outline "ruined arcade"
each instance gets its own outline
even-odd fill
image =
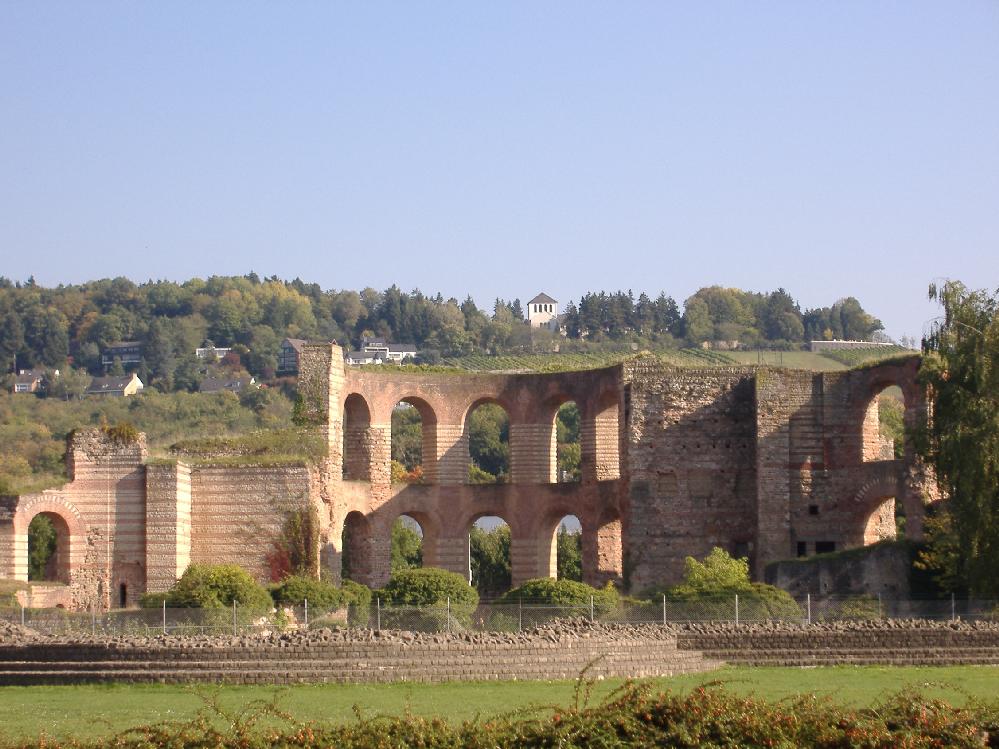
[[[687,555],[702,556],[715,546],[749,558],[756,577],[772,561],[868,544],[895,534],[895,504],[904,508],[906,536],[919,538],[929,482],[909,443],[897,459],[878,437],[877,395],[889,386],[902,388],[908,432],[925,418],[925,397],[917,382],[918,356],[842,372],[821,373],[767,368],[675,368],[650,355],[602,369],[548,374],[458,374],[346,368],[337,345],[311,345],[303,350],[299,387],[329,449],[320,465],[223,465],[147,462],[143,442],[117,446],[90,432],[76,436],[69,452],[70,483],[59,489],[4,499],[0,511],[0,577],[27,580],[27,524],[40,511],[53,517],[59,536],[57,578],[67,585],[52,602],[75,607],[129,605],[141,592],[167,590],[190,562],[238,563],[265,579],[267,550],[287,507],[312,505],[321,519],[321,574],[338,579],[346,537],[353,578],[376,587],[389,579],[391,525],[403,514],[418,522],[423,532],[423,564],[469,574],[469,528],[482,516],[499,516],[510,525],[513,584],[556,574],[555,536],[562,517],[575,514],[582,526],[583,578],[593,585],[611,580],[633,591],[679,579]],[[468,414],[481,403],[497,403],[509,415],[510,480],[505,484],[469,485]],[[422,424],[423,483],[393,485],[390,472],[391,414],[401,401],[418,409]],[[555,416],[559,406],[572,400],[580,411],[581,481],[557,481]]]

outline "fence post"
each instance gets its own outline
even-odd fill
[[[667,626],[667,606],[666,595],[664,592],[663,597],[662,618],[663,626]]]
[[[380,620],[381,622],[380,613],[380,596],[376,598],[376,630],[380,632]]]
[[[446,600],[447,612],[446,610],[447,622],[447,632],[450,633],[451,629],[450,601],[449,595]]]
[[[233,604],[233,635],[236,636],[237,634],[237,606],[235,598]]]
[[[952,591],[951,598],[951,622],[956,621],[956,608],[955,595]]]
[[[878,596],[878,617],[879,619],[883,618],[883,614],[882,603],[881,593],[879,591]]]
[[[305,627],[307,630],[309,626],[309,622],[308,618],[309,614],[308,609],[308,601],[306,597],[304,600],[304,621]]]
[[[21,612],[20,610],[21,618],[21,626],[24,627],[25,625],[25,607],[22,603],[21,606]]]
[[[735,594],[735,622],[736,626],[739,626],[739,599],[738,594]]]
[[[812,621],[811,606],[811,597],[809,592],[806,595],[807,625],[811,625]]]
[[[166,600],[164,599],[162,603],[162,628],[164,636],[167,632],[167,627]]]
[[[522,595],[518,599],[518,632],[522,632]]]
[[[594,598],[592,594],[590,597],[590,622],[593,623],[594,621]]]

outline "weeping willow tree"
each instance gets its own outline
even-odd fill
[[[928,549],[920,556],[919,565],[934,572],[942,588],[979,597],[999,598],[999,475],[999,301],[998,292],[972,291],[956,281],[930,287],[930,298],[939,301],[944,312],[932,333],[923,340],[925,356],[921,376],[931,398],[932,418],[920,450],[935,469],[941,486],[950,498],[927,524]]]

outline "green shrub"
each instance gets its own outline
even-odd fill
[[[610,582],[601,590],[583,583],[565,579],[537,578],[526,582],[517,588],[510,590],[500,599],[500,603],[511,604],[519,603],[552,606],[578,607],[588,613],[592,597],[595,614],[604,615],[616,609],[620,602],[620,595]]]
[[[739,616],[740,620],[800,619],[803,615],[799,606],[787,592],[770,585],[750,582],[747,560],[733,558],[723,550],[716,547],[701,562],[689,556],[685,561],[685,574],[683,583],[666,587],[655,587],[644,592],[642,597],[654,603],[661,602],[664,595],[673,609],[673,617],[678,619],[727,620],[735,618],[735,595],[739,596]]]
[[[348,622],[350,626],[361,627],[369,627],[369,622],[373,593],[367,586],[345,578],[342,582],[342,590],[348,598]]]
[[[446,570],[435,568],[403,569],[393,574],[389,582],[380,592],[383,603],[418,606],[442,603],[450,599],[452,607],[457,604],[474,608],[478,603],[478,593],[463,576]]]
[[[316,612],[327,611],[338,609],[348,604],[348,597],[346,593],[329,582],[302,575],[293,575],[287,577],[272,588],[271,594],[276,604],[283,605],[302,606],[307,599],[310,608]]]
[[[302,606],[308,599],[310,611],[319,614],[347,607],[349,620],[351,626],[367,626],[372,598],[372,591],[362,584],[349,580],[344,580],[340,589],[328,582],[305,576],[290,576],[271,588],[271,594],[276,604],[283,605]]]
[[[403,569],[393,574],[389,582],[379,593],[382,602],[390,607],[424,607],[428,609],[422,618],[414,618],[413,613],[389,608],[382,615],[382,625],[388,628],[437,629],[447,625],[446,615],[442,619],[441,612],[429,611],[431,607],[443,608],[449,601],[451,616],[455,621],[468,625],[479,600],[478,592],[459,574],[436,568]]]
[[[235,603],[241,610],[261,613],[270,611],[273,607],[273,600],[265,588],[257,583],[245,570],[236,565],[219,565],[191,564],[178,581],[163,598],[143,597],[143,605],[161,605],[164,599],[170,608],[198,608],[211,609],[230,608]]]

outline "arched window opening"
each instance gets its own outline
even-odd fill
[[[363,397],[355,393],[347,397],[344,404],[343,425],[343,478],[349,480],[370,480],[370,466],[371,458],[369,433],[370,421],[370,411]]]
[[[905,454],[905,403],[902,389],[893,385],[879,390],[871,399],[865,411],[863,426],[863,461],[875,461],[901,459]]]
[[[512,577],[511,572],[511,534],[509,525],[501,518],[496,516],[484,516],[475,521],[469,532],[469,579],[472,586],[476,588],[482,597],[498,596],[510,589]]]
[[[28,580],[69,583],[69,528],[65,520],[57,514],[44,512],[38,514],[30,521],[28,529]]]
[[[867,520],[864,530],[863,545],[867,546],[886,540],[893,540],[904,533],[905,517],[901,502],[897,502],[893,495],[879,499],[877,505]]]
[[[416,519],[409,515],[404,514],[398,517],[392,525],[391,534],[391,570],[393,574],[402,570],[421,567],[424,563],[423,549],[424,533],[422,526]]]
[[[608,393],[600,399],[593,423],[592,433],[593,445],[592,451],[596,458],[596,480],[611,480],[620,478],[619,451],[619,400],[616,393]]]
[[[391,456],[392,460],[391,475],[392,483],[432,483],[436,480],[437,458],[436,417],[429,404],[419,398],[405,398],[398,403],[393,410],[391,418]]]
[[[391,475],[392,483],[421,483],[423,475],[423,424],[419,411],[409,403],[401,402],[392,410],[391,423],[391,452],[392,458]]]
[[[508,483],[510,474],[509,418],[505,409],[497,403],[485,402],[472,408],[466,419],[470,461],[468,475],[468,484]]]
[[[371,553],[370,524],[366,517],[360,512],[352,511],[345,518],[341,539],[341,578],[367,584],[371,571]]]
[[[563,404],[556,413],[555,420],[556,455],[556,479],[557,483],[576,482],[581,481],[580,410],[575,402],[570,401]]]
[[[574,515],[568,515],[560,519],[555,535],[556,559],[556,579],[564,579],[582,582],[582,529],[579,519]]]

